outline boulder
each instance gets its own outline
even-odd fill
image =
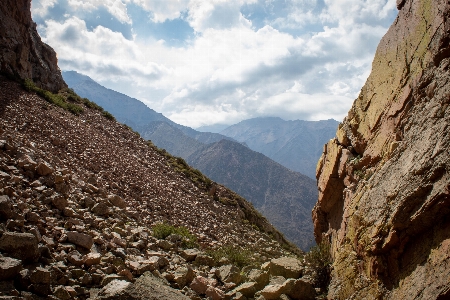
[[[35,261],[39,258],[38,241],[34,235],[29,233],[5,232],[0,238],[0,251],[8,253],[11,257],[19,259],[25,262],[30,262]]]
[[[41,162],[36,166],[36,170],[35,170],[37,174],[41,176],[45,176],[49,175],[53,173],[53,170],[49,164],[45,162]]]
[[[256,269],[252,269],[248,274],[248,279],[249,281],[253,281],[257,283],[257,287],[256,285],[257,290],[260,290],[269,283],[269,273],[266,271]]]
[[[0,257],[0,281],[8,280],[10,279],[14,279],[19,273],[22,269],[22,262],[23,261],[8,257]]]
[[[246,282],[235,288],[232,292],[232,294],[239,293],[248,298],[253,298],[255,294],[258,290],[257,288],[258,284],[255,282],[251,282]]]
[[[121,280],[116,280],[112,281],[102,288],[94,300],[168,300],[188,300],[190,299],[178,291],[167,286],[159,279],[148,273],[147,273],[137,279],[135,283],[131,283]]]
[[[69,242],[86,249],[91,249],[91,248],[93,244],[93,239],[90,235],[73,231],[67,231],[66,234]]]
[[[282,257],[270,260],[269,269],[270,275],[275,276],[282,276],[286,278],[292,278],[297,279],[302,276],[304,268],[301,262],[297,259],[293,257]]]
[[[233,265],[224,265],[226,266],[221,266],[216,272],[216,276],[224,283],[231,283],[239,284],[241,281],[240,269]]]
[[[36,284],[50,284],[51,278],[51,273],[48,269],[39,267],[38,267],[30,273],[30,282]]]
[[[126,203],[124,199],[118,195],[112,194],[108,196],[108,200],[109,200],[111,204],[117,207],[122,208],[122,209],[126,207]]]
[[[189,262],[194,261],[197,256],[197,255],[201,253],[199,250],[195,249],[187,249],[180,252],[180,256],[184,258],[185,260]]]
[[[176,269],[174,273],[174,277],[173,281],[177,284],[179,289],[181,289],[185,286],[190,284],[193,281],[195,274],[191,267],[180,267]]]
[[[101,254],[97,253],[93,253],[91,252],[84,256],[83,260],[85,265],[89,267],[90,266],[99,264],[101,260]]]
[[[58,209],[62,211],[69,205],[68,201],[64,196],[57,194],[58,195],[53,195],[51,198],[51,203]]]
[[[13,204],[9,197],[6,195],[1,195],[0,198],[0,218],[3,219],[8,219],[13,218],[14,214],[13,209]]]
[[[201,295],[206,293],[206,291],[209,285],[209,282],[207,278],[200,276],[198,276],[194,278],[190,285],[190,288],[197,293]]]
[[[217,288],[215,288],[211,286],[209,286],[206,291],[205,294],[208,298],[208,299],[215,300],[221,300],[225,299],[225,296],[224,292]]]
[[[299,279],[294,282],[292,287],[290,291],[286,292],[287,295],[294,300],[314,300],[316,296],[316,291],[312,284],[308,281],[304,279]]]

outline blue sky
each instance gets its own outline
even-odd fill
[[[42,39],[56,50],[61,70],[74,70],[89,76],[104,86],[137,98],[176,122],[193,127],[217,124],[233,124],[245,119],[262,116],[276,116],[286,119],[320,120],[332,118],[342,121],[369,74],[377,44],[397,15],[395,0],[97,0],[32,0],[32,15]]]

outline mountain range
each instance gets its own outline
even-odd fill
[[[177,124],[162,115],[147,107],[140,101],[106,88],[100,85],[88,77],[72,71],[63,73],[64,78],[70,87],[83,97],[87,97],[109,111],[119,120],[131,127],[144,138],[151,141],[158,147],[166,150],[173,155],[180,157],[212,179],[227,186],[248,200],[278,228],[291,241],[303,249],[308,249],[314,244],[310,216],[311,211],[317,197],[317,192],[314,181],[306,176],[288,169],[259,153],[252,150],[229,137],[216,133],[200,132],[188,127]],[[249,184],[252,188],[246,189],[245,184]],[[229,159],[230,154],[234,157],[234,161]],[[294,213],[292,207],[299,208]]]

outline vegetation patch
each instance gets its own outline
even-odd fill
[[[305,254],[304,258],[306,262],[315,272],[317,276],[314,276],[314,286],[320,288],[324,291],[327,291],[329,284],[331,280],[331,268],[332,260],[330,250],[331,246],[328,241],[322,241],[321,243],[311,248],[310,251]]]
[[[186,248],[198,248],[197,237],[190,232],[186,227],[182,226],[174,226],[165,222],[156,224],[152,228],[153,236],[158,239],[164,239],[173,234],[178,235],[182,237],[182,246]]]
[[[82,98],[76,94],[74,90],[69,88],[61,90],[57,95],[47,90],[42,89],[36,86],[32,80],[27,79],[23,81],[23,87],[29,92],[34,92],[39,96],[43,98],[48,102],[64,109],[76,115],[82,114],[84,110],[82,106],[100,111],[107,119],[115,120],[113,115],[106,111],[100,106],[86,98]]]
[[[227,245],[225,246],[211,250],[206,250],[206,253],[213,258],[218,265],[223,258],[224,258],[230,263],[240,268],[250,265],[255,265],[256,262],[252,259],[252,251],[237,246]]]

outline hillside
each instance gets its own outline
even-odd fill
[[[322,145],[335,136],[335,132],[339,123],[335,120],[313,121],[293,120],[295,121],[286,121],[280,118],[270,117],[262,117],[242,121],[223,130],[220,133],[247,145],[251,149],[263,154],[284,166],[292,170],[306,175],[311,178],[315,178],[315,172],[316,164],[322,153]]]
[[[277,228],[291,241],[303,249],[307,249],[313,245],[312,224],[310,218],[310,213],[317,198],[317,192],[315,182],[306,176],[289,170],[261,154],[257,153],[238,143],[225,140],[209,145],[187,157],[187,162],[194,166],[214,180],[230,188],[247,199]]]
[[[282,232],[291,241],[305,251],[314,244],[312,222],[310,215],[311,210],[317,197],[315,182],[296,172],[291,171],[279,165],[270,159],[237,143],[231,138],[218,134],[199,132],[193,129],[177,124],[148,108],[141,102],[137,100],[105,88],[86,76],[73,72],[63,72],[64,78],[68,79],[69,86],[82,96],[88,98],[112,112],[118,119],[122,120],[140,134],[145,140],[150,140],[158,147],[164,149],[173,155],[183,158],[194,167],[201,170],[205,175],[237,192],[248,200]],[[231,151],[240,165],[225,163]],[[276,180],[268,180],[268,175],[277,173]],[[226,178],[220,174],[234,173],[234,176]],[[204,152],[208,152],[208,160],[203,160]],[[299,211],[293,212],[291,207],[296,207]],[[251,189],[245,188],[246,184],[253,187]],[[297,153],[303,146],[298,145]],[[152,121],[144,125],[135,124],[143,124],[147,121]],[[316,164],[312,159],[309,164]],[[117,106],[123,108],[118,111]],[[130,124],[129,120],[136,120]]]
[[[379,44],[372,66],[372,72],[344,121],[337,131],[337,138],[327,143],[317,169],[319,197],[313,213],[316,241],[331,241],[331,250],[334,259],[331,286],[327,297],[334,299],[450,299],[450,234],[449,159],[450,87],[449,80],[450,50],[449,45],[450,33],[450,5],[448,1],[403,0],[397,2],[399,15]]]

